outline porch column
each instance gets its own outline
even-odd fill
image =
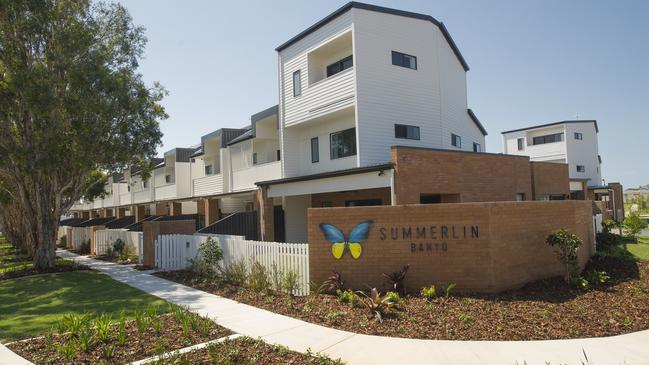
[[[205,219],[205,225],[207,226],[212,224],[219,220],[219,199],[204,199]]]
[[[138,222],[145,218],[145,207],[143,206],[133,206],[132,208],[133,214],[135,217],[135,221]]]
[[[267,197],[267,187],[260,187],[256,194],[256,203],[259,219],[259,230],[261,240],[268,241],[274,241],[274,214],[273,199]]]
[[[181,215],[182,213],[182,206],[180,202],[170,202],[169,205],[169,215],[174,216]]]

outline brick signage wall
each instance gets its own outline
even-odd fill
[[[336,208],[312,208],[308,211],[310,255],[310,280],[321,283],[335,270],[341,272],[346,284],[354,289],[380,288],[385,290],[387,284],[382,274],[396,271],[406,264],[410,266],[405,285],[413,292],[424,286],[457,283],[457,290],[466,291],[493,292],[519,287],[528,282],[563,274],[552,248],[544,242],[547,235],[561,228],[565,228],[579,236],[584,242],[579,254],[582,267],[594,252],[594,238],[592,218],[592,203],[588,201],[535,201],[531,202],[500,202]],[[340,259],[335,258],[331,249],[340,250],[341,245],[331,243],[338,240],[348,241]],[[363,232],[367,231],[367,238],[363,239]]]

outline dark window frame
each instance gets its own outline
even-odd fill
[[[477,152],[476,153],[482,152],[481,148],[481,144],[476,142],[473,142],[473,152]]]
[[[420,127],[411,125],[399,124],[395,124],[395,138],[404,139],[416,140],[420,140]],[[410,136],[408,135],[410,131],[417,132]]]
[[[255,151],[252,155],[252,163],[253,165],[257,165],[258,163],[258,156],[256,152]]]
[[[564,134],[565,133],[561,132],[560,133],[556,133],[545,135],[534,137],[532,138],[533,145],[538,145],[542,144],[555,143],[564,141]]]
[[[576,165],[576,171],[580,173],[584,173],[586,172],[585,165]]]
[[[356,129],[357,128],[353,127],[345,130],[330,133],[330,139],[329,137],[330,145],[330,160],[353,156],[357,154],[356,137]],[[343,150],[341,154],[333,153],[339,145],[334,145],[334,138],[339,136],[343,136],[340,138],[350,138],[350,136],[345,136],[345,133],[351,133],[351,139],[349,140],[353,143],[349,146],[348,151],[344,151],[345,146],[342,145]],[[339,142],[345,142],[343,139]]]
[[[525,138],[517,138],[517,145],[518,151],[520,151],[524,150],[525,144]]]
[[[583,133],[579,132],[574,132],[574,139],[577,140],[583,140]]]
[[[326,67],[326,78],[331,77],[348,69],[352,69],[354,65],[353,60],[353,54],[337,61],[332,63]]]
[[[358,199],[346,200],[345,203],[345,207],[362,206],[379,206],[383,205],[383,202],[381,198],[372,198],[368,199]]]
[[[318,163],[319,161],[319,139],[318,137],[314,137],[310,139],[311,157],[311,162],[314,163]],[[314,149],[315,146],[315,151]]]
[[[406,68],[414,70],[418,70],[418,64],[417,57],[413,55],[408,54],[392,50],[391,55],[392,65]],[[409,61],[406,65],[405,59],[408,59],[414,61],[414,66]]]
[[[451,133],[451,144],[453,147],[462,148],[462,141],[461,136],[457,135],[458,134]]]
[[[296,97],[300,96],[302,93],[302,89],[301,70],[298,70],[293,72],[293,79],[292,77],[293,85],[293,96]],[[296,75],[297,77],[297,84],[296,81]]]
[[[209,164],[211,165],[205,165],[204,168],[205,175],[213,175],[214,173],[213,165]],[[209,167],[209,171],[208,173],[208,169]]]

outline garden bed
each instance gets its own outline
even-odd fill
[[[6,242],[0,244],[0,281],[28,276],[43,274],[63,272],[68,272],[82,270],[90,270],[87,266],[79,264],[71,260],[56,258],[56,265],[53,269],[39,270],[34,269],[32,260],[25,254],[21,252]]]
[[[69,316],[63,319],[58,326],[56,334],[51,332],[42,337],[11,343],[6,346],[26,359],[37,364],[93,364],[101,362],[116,363],[128,363],[229,335],[230,331],[215,324],[211,319],[198,316],[174,305],[171,309],[171,314],[159,315],[154,306],[138,313],[135,320],[118,319],[114,320],[106,316],[99,316],[92,319],[88,316]]]
[[[103,261],[110,262],[122,265],[135,265],[139,263],[137,257],[132,257],[124,258],[117,256],[99,255],[101,256],[89,256],[94,259]]]
[[[267,344],[260,340],[253,339],[249,337],[241,337],[234,339],[229,339],[225,341],[212,344],[202,349],[171,357],[164,361],[165,364],[262,364],[267,365],[292,364],[299,365],[303,364],[322,365],[327,365],[342,364],[341,360],[333,360],[328,357],[322,355],[309,353],[303,354],[291,351],[287,347]]]
[[[214,280],[200,280],[190,271],[160,272],[155,275],[244,303],[321,325],[364,334],[411,338],[457,340],[537,340],[608,336],[649,329],[649,262],[597,256],[588,264],[587,271],[606,271],[611,278],[607,283],[595,286],[588,290],[576,288],[566,284],[560,277],[536,282],[519,289],[497,294],[457,294],[428,301],[417,294],[400,299],[399,311],[380,322],[364,307],[342,303],[336,295],[320,294],[294,298],[282,293],[264,293],[256,290],[230,285]]]

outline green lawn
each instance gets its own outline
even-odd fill
[[[638,258],[644,260],[649,260],[649,236],[639,236],[637,244],[633,243],[626,243],[626,247],[628,251]]]
[[[106,312],[117,318],[121,311],[125,310],[128,317],[133,317],[136,309],[144,309],[150,305],[160,305],[159,312],[167,312],[166,302],[127,285],[114,280],[106,275],[97,272],[85,271],[48,274],[0,281],[0,342],[6,342],[45,333],[50,329],[67,313],[98,313]]]

